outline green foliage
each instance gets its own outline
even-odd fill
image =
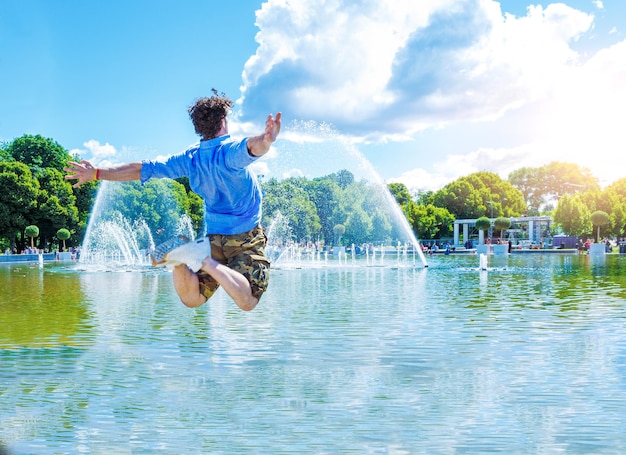
[[[269,226],[274,216],[280,212],[287,218],[293,239],[331,242],[339,241],[334,228],[340,224],[345,230],[340,237],[340,243],[388,242],[404,237],[403,227],[394,217],[401,212],[418,238],[429,239],[451,236],[454,219],[477,219],[477,229],[481,218],[509,218],[525,214],[534,215],[558,201],[554,216],[555,223],[567,234],[584,236],[592,233],[591,213],[598,211],[605,212],[609,220],[601,227],[606,236],[626,236],[626,179],[619,180],[602,191],[588,169],[569,163],[554,162],[537,168],[522,168],[511,173],[507,182],[491,172],[479,172],[459,178],[438,191],[421,192],[414,198],[404,184],[394,183],[387,185],[388,195],[379,185],[364,181],[356,181],[353,174],[345,169],[314,180],[303,179],[272,180],[264,183],[263,225]],[[63,168],[71,157],[65,149],[53,140],[37,135],[25,135],[10,142],[0,144],[0,244],[7,245],[24,242],[17,237],[23,234],[25,225],[37,225],[40,230],[40,244],[46,245],[53,241],[61,226],[65,226],[75,239],[82,240],[98,189],[104,182],[90,182],[74,190],[64,178]],[[154,180],[142,187],[139,183],[124,183],[106,197],[118,208],[110,217],[142,217],[155,236],[155,243],[161,241],[158,232],[170,232],[179,221],[181,213],[189,215],[196,233],[203,231],[204,204],[200,197],[190,190],[188,179]]]
[[[405,207],[412,202],[412,198],[410,193],[408,189],[405,184],[401,183],[391,183],[387,185],[389,190],[396,200],[401,207]]]
[[[62,241],[63,243],[63,248],[61,249],[65,250],[66,248],[66,240],[70,239],[71,235],[70,231],[68,229],[62,228],[58,230],[56,235],[58,239]]]
[[[522,193],[508,182],[502,179],[496,174],[489,172],[478,172],[458,179],[436,192],[433,198],[434,205],[446,208],[458,219],[474,219],[484,216],[519,216],[525,212],[526,208]]]
[[[52,139],[45,138],[39,135],[25,135],[16,139],[8,145],[6,149],[8,153],[14,160],[19,161],[29,166],[32,172],[36,175],[45,168],[52,168],[61,172],[71,158],[69,154],[65,149]]]
[[[40,171],[39,181],[40,185],[40,189],[37,199],[37,207],[33,215],[33,220],[40,228],[44,243],[48,240],[54,238],[56,232],[59,226],[69,226],[74,229],[78,228],[79,217],[76,205],[76,197],[69,182],[65,181],[63,173],[54,168],[45,168]]]
[[[590,218],[593,225],[597,227],[596,236],[596,242],[599,242],[600,238],[600,228],[608,224],[610,219],[608,213],[600,210],[597,210],[592,213]]]
[[[291,178],[281,181],[272,178],[263,186],[264,192],[263,207],[264,215],[266,220],[263,224],[267,226],[271,223],[270,219],[274,217],[278,212],[288,219],[292,234],[296,238],[294,239],[316,241],[320,233],[321,226],[319,217],[315,206],[306,189],[306,180],[297,178]]]
[[[433,205],[434,196],[433,192],[422,193],[418,195],[417,200],[413,201],[407,188],[404,184],[398,183],[392,183],[388,185],[389,190],[402,210],[417,238],[424,239],[433,239],[451,235],[453,224],[455,217],[445,208]]]
[[[152,179],[142,186],[139,182],[105,182],[108,186],[107,191],[103,191],[100,197],[101,207],[114,207],[111,211],[99,213],[100,221],[117,221],[121,218],[128,220],[143,220],[153,234],[154,242],[158,244],[164,241],[172,235],[177,232],[181,215],[189,212],[190,202],[184,186],[176,181],[168,179]]]
[[[0,142],[0,161],[14,161],[14,160],[10,153],[7,149],[8,147],[8,143]]]
[[[611,220],[611,232],[608,234],[622,237],[626,235],[626,178],[616,181],[607,187],[603,192],[602,202],[596,204],[597,207],[609,213]]]
[[[188,177],[182,177],[174,180],[183,185],[187,194],[188,204],[188,209],[187,214],[190,218],[195,232],[201,232],[204,227],[204,203],[201,197],[191,190]]]
[[[380,242],[389,242],[395,239],[408,240],[402,225],[394,220],[394,216],[403,217],[384,185],[378,185],[364,180],[356,182],[349,171],[340,172],[311,180],[300,178],[291,178],[281,181],[273,179],[263,183],[263,224],[269,227],[278,214],[288,220],[292,240],[320,241],[330,244],[340,243],[344,245]],[[339,239],[334,229],[340,224],[345,230]]]
[[[501,237],[502,239],[504,230],[508,229],[511,225],[512,223],[510,218],[504,217],[499,217],[494,220],[494,228],[499,231],[500,231],[500,239]]]
[[[354,175],[350,172],[344,169],[337,172],[327,177],[336,182],[340,188],[344,190],[354,182]]]
[[[413,201],[407,187],[402,183],[390,183],[388,186],[389,190],[402,210],[415,234],[418,239],[433,239],[451,235],[454,221],[454,216],[446,208],[433,206],[434,192],[422,193],[418,195],[417,200]]]
[[[12,239],[33,219],[33,213],[37,204],[37,198],[39,191],[39,183],[32,175],[31,171],[25,164],[18,162],[0,162],[0,203],[0,237]]]
[[[609,216],[606,212],[599,210],[595,211],[591,214],[591,220],[593,225],[596,226],[602,226],[606,225],[609,221]]]
[[[507,179],[511,184],[522,192],[525,201],[527,205],[529,215],[534,216],[539,215],[539,210],[541,206],[545,201],[545,191],[543,184],[542,173],[539,168],[534,168],[524,167],[512,172]]]
[[[475,224],[476,229],[484,231],[488,230],[491,226],[491,219],[485,216],[483,216],[476,219]]]
[[[483,231],[483,235],[484,235],[484,231],[486,231],[490,229],[492,225],[491,219],[485,216],[483,216],[476,219],[475,224],[476,229],[480,231]]]
[[[508,181],[522,192],[527,206],[529,215],[537,215],[549,200],[557,199],[567,194],[572,194],[584,191],[590,191],[599,189],[598,181],[588,169],[572,163],[552,162],[546,165],[534,168],[526,167],[516,170],[509,175]]]
[[[590,232],[591,226],[591,222],[590,217],[591,213],[578,195],[565,195],[560,200],[553,217],[555,222],[563,231],[567,235],[582,236]]]
[[[77,189],[73,189],[70,183],[65,180],[62,169],[70,158],[66,150],[53,140],[39,136],[25,135],[9,143],[3,144],[0,159],[0,184],[4,192],[0,197],[0,236],[6,244],[23,243],[17,237],[27,223],[38,225],[41,231],[40,242],[44,246],[51,242],[59,226],[66,225],[82,236],[95,194],[95,184],[89,183]]]
[[[339,245],[341,244],[341,238],[344,234],[346,230],[345,226],[342,224],[338,224],[333,227],[333,231],[335,235],[336,239],[336,244]]]
[[[342,191],[341,187],[334,180],[329,177],[321,177],[307,183],[305,189],[318,214],[320,226],[320,239],[334,239],[334,226],[339,223],[343,222],[345,218],[341,213],[339,207]]]
[[[39,228],[34,225],[30,225],[25,228],[24,233],[25,236],[31,239],[31,247],[35,248],[34,247],[34,239],[38,237],[39,235]]]
[[[343,242],[347,245],[352,243],[359,244],[366,242],[382,241],[385,237],[385,233],[376,233],[376,235],[380,234],[380,238],[374,238],[372,215],[373,214],[370,203],[372,201],[371,188],[364,182],[358,182],[345,188],[342,194],[339,205],[343,218],[343,223],[346,228],[346,232],[343,237]]]
[[[418,239],[434,239],[451,235],[453,223],[455,218],[447,209],[435,206],[431,204],[425,205],[412,204],[409,216],[410,225]]]

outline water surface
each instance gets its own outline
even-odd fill
[[[365,266],[364,261],[313,268],[274,268],[269,290],[253,313],[242,312],[221,292],[200,309],[188,309],[177,301],[169,273],[150,269],[80,270],[75,264],[0,265],[0,439],[12,454],[84,453],[89,454],[338,454],[579,453],[626,453],[626,295],[625,256],[535,255],[491,259],[489,271],[479,272],[477,256],[440,256],[429,258],[430,268],[397,266],[390,258],[385,266]]]

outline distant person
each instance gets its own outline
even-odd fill
[[[247,167],[267,153],[281,130],[281,112],[267,117],[264,133],[237,141],[229,137],[227,118],[234,102],[214,89],[211,97],[198,99],[188,110],[196,132],[201,138],[200,142],[183,152],[161,161],[144,161],[97,169],[89,161],[69,162],[65,179],[78,181],[73,187],[95,180],[128,181],[139,180],[143,183],[151,178],[189,178],[191,189],[204,199],[207,237],[182,245],[175,239],[157,248],[156,256],[160,263],[173,268],[173,284],[182,303],[189,307],[199,307],[211,297],[220,285],[242,310],[253,310],[267,288],[270,267],[264,251],[267,239],[261,226],[261,191],[256,177]]]

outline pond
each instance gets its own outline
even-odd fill
[[[626,453],[626,256],[532,254],[490,259],[489,270],[480,272],[476,255],[433,256],[428,268],[389,264],[373,265],[360,261],[314,267],[274,268],[268,291],[255,311],[242,313],[221,291],[201,309],[188,309],[178,302],[168,272],[149,268],[89,268],[70,263],[0,265],[0,452],[19,454],[332,454],[580,453]]]

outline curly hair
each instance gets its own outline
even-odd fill
[[[224,93],[218,94],[217,90],[212,88],[213,96],[198,99],[194,104],[187,109],[194,126],[196,133],[206,140],[216,137],[221,127],[221,120],[229,114],[233,105],[233,101],[227,97]]]

